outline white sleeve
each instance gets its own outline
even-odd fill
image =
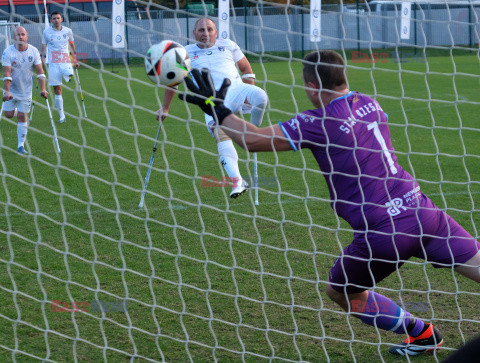
[[[41,59],[40,54],[37,48],[35,48],[34,53],[34,65],[38,65],[42,63]]]
[[[236,43],[232,42],[231,41],[232,48],[232,52],[233,58],[235,62],[236,63],[245,57],[244,53],[242,52],[240,48]]]
[[[42,40],[42,44],[46,45],[48,41],[47,37],[46,30],[43,31]]]
[[[71,29],[69,29],[68,40],[68,42],[73,42],[74,40],[73,33]]]
[[[7,51],[5,50],[2,55],[2,66],[6,66],[11,67],[11,60],[9,55]]]

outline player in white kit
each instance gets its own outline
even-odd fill
[[[17,109],[17,119],[18,123],[17,128],[18,142],[17,151],[21,154],[27,154],[24,145],[27,136],[28,122],[27,116],[30,110],[32,99],[32,90],[33,84],[32,71],[35,70],[41,89],[41,96],[47,99],[46,83],[39,51],[34,46],[27,44],[28,34],[24,27],[16,27],[14,35],[14,43],[5,49],[2,55],[2,62],[4,79],[3,109],[7,118],[13,118]]]
[[[51,26],[43,31],[42,44],[42,59],[45,59],[47,48],[48,50],[48,61],[49,65],[48,72],[48,82],[50,86],[53,86],[55,94],[55,102],[60,118],[59,123],[65,122],[66,118],[64,113],[62,91],[62,78],[68,83],[73,75],[72,61],[75,68],[79,67],[76,51],[74,43],[73,33],[71,29],[62,25],[63,19],[61,12],[54,11],[51,15]],[[72,58],[70,58],[69,49],[71,52]]]
[[[214,82],[215,88],[219,88],[226,77],[232,81],[225,99],[225,103],[229,109],[236,113],[251,113],[251,123],[257,126],[261,124],[268,100],[266,92],[262,89],[254,85],[255,76],[249,62],[237,44],[227,39],[217,39],[217,29],[215,24],[210,18],[200,18],[196,23],[193,32],[197,44],[192,44],[185,47],[191,60],[192,68],[205,68],[209,69]],[[214,119],[205,113],[205,119],[211,134],[216,140],[221,163],[232,182],[232,191],[229,196],[234,199],[244,193],[249,187],[246,181],[242,179],[238,165],[238,155],[230,137],[217,127],[213,132]],[[169,108],[176,90],[167,88],[165,92],[163,106],[157,113],[157,119],[164,120],[168,114]],[[239,74],[239,69],[242,75]]]

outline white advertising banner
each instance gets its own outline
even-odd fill
[[[125,48],[125,5],[124,0],[113,0],[112,3],[112,44],[113,48]]]
[[[321,0],[311,0],[310,5],[310,42],[319,42],[321,39]]]
[[[410,39],[410,34],[411,12],[411,2],[402,2],[401,26],[401,39]]]
[[[221,39],[230,39],[230,21],[229,0],[219,0],[218,5],[219,27],[218,32],[220,40]]]

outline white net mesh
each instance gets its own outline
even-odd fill
[[[3,52],[11,43],[13,38],[13,33],[16,26],[20,25],[20,23],[15,23],[9,22],[6,20],[2,20],[4,21],[0,21],[0,50],[3,54]]]
[[[329,300],[325,293],[330,268],[354,234],[351,227],[332,212],[330,196],[318,166],[309,152],[258,154],[260,207],[254,205],[253,192],[231,202],[228,189],[214,182],[225,176],[201,112],[175,99],[161,131],[143,209],[137,208],[158,126],[154,113],[160,106],[164,89],[154,87],[145,76],[142,57],[152,44],[168,38],[187,45],[196,19],[207,14],[217,20],[216,4],[171,1],[154,3],[137,1],[126,3],[126,50],[112,47],[111,2],[47,3],[48,11],[60,10],[73,33],[82,65],[79,71],[83,94],[74,80],[62,86],[67,123],[57,125],[61,154],[56,153],[45,102],[37,96],[35,112],[29,128],[26,158],[16,154],[16,122],[2,117],[0,147],[0,241],[0,302],[0,360],[113,360],[141,358],[152,361],[247,360],[320,361],[389,360],[387,348],[405,338],[364,325]],[[232,2],[230,36],[248,56],[257,77],[256,84],[267,91],[270,103],[262,125],[286,121],[296,112],[312,108],[304,92],[299,59],[312,49],[336,49],[347,58],[350,88],[367,94],[379,101],[388,116],[393,143],[401,165],[419,181],[424,192],[477,239],[480,161],[478,114],[479,95],[478,4],[457,1],[412,6],[411,39],[400,39],[401,7],[379,2],[323,5],[320,43],[310,43],[309,1],[280,3],[257,1]],[[480,330],[478,284],[457,275],[450,269],[434,269],[424,261],[414,258],[374,288],[415,315],[437,325],[445,337],[444,350],[424,358],[431,361],[443,359]],[[29,33],[29,43],[40,49],[44,15],[43,7],[34,4],[29,8],[0,6],[0,19],[21,23]],[[250,179],[253,172],[253,155],[239,149],[241,174]],[[82,97],[89,117],[83,116]]]

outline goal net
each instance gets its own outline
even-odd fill
[[[61,153],[56,152],[49,112],[40,96],[29,124],[25,156],[17,154],[16,120],[3,117],[0,126],[0,310],[0,360],[91,361],[109,360],[188,361],[232,360],[241,361],[344,361],[389,360],[388,349],[406,338],[363,323],[331,301],[325,293],[331,267],[353,238],[353,229],[331,210],[332,200],[319,167],[309,151],[258,154],[258,207],[254,203],[254,190],[234,200],[229,198],[231,187],[224,184],[226,176],[200,110],[175,98],[160,131],[154,114],[162,105],[165,88],[153,86],[144,73],[143,58],[150,46],[168,38],[185,45],[195,42],[191,33],[198,18],[208,16],[218,22],[228,18],[227,37],[236,42],[247,57],[256,75],[255,84],[267,92],[269,100],[262,127],[288,121],[295,113],[314,108],[306,97],[301,74],[303,56],[315,49],[334,49],[346,59],[350,89],[369,95],[380,103],[387,116],[398,162],[420,183],[422,191],[477,239],[480,222],[480,127],[478,122],[480,69],[478,44],[480,5],[477,1],[421,1],[410,4],[410,16],[403,15],[401,1],[324,1],[321,6],[310,0],[262,1],[229,1],[226,17],[218,9],[219,1],[48,1],[45,5],[49,14],[57,9],[63,16],[63,25],[72,29],[80,66],[77,77],[62,86],[66,123],[55,123]],[[442,349],[424,357],[425,361],[441,361],[479,332],[479,285],[447,268],[435,269],[423,259],[414,258],[373,288],[414,315],[437,326],[444,338]],[[45,15],[42,3],[9,1],[0,10],[0,48],[12,39],[12,23],[21,24],[29,33],[28,43],[41,49]],[[240,173],[253,184],[254,155],[238,147]],[[151,169],[144,208],[137,208],[150,164]],[[53,121],[59,120],[53,87],[48,88]]]
[[[12,43],[13,39],[13,35],[15,27],[20,25],[20,23],[15,23],[9,22],[5,20],[1,20],[0,23],[0,50],[3,54],[3,51]]]

